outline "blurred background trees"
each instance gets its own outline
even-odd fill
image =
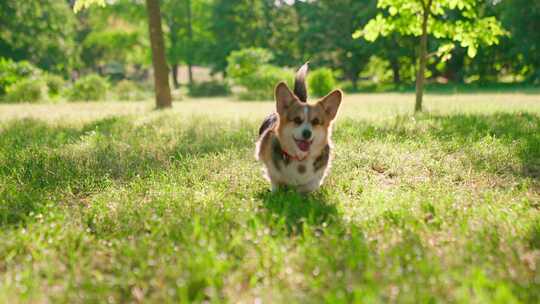
[[[376,0],[327,0],[305,1],[283,0],[160,0],[161,16],[170,83],[176,88],[174,96],[186,94],[197,96],[227,94],[231,91],[239,95],[252,89],[246,86],[290,75],[292,70],[309,59],[312,69],[327,68],[333,71],[320,74],[332,77],[340,87],[351,92],[381,90],[412,90],[417,72],[416,66],[418,41],[417,37],[406,37],[396,33],[383,36],[371,43],[363,39],[354,39],[353,34],[364,27],[379,13]],[[0,58],[0,95],[9,94],[9,86],[29,77],[40,78],[43,88],[47,87],[46,77],[59,76],[65,83],[59,93],[50,94],[50,89],[40,91],[41,95],[70,96],[68,92],[83,76],[90,75],[101,77],[110,84],[107,88],[113,99],[123,99],[118,96],[138,96],[142,99],[152,84],[149,80],[153,74],[145,1],[131,0],[108,1],[105,7],[97,6],[74,15],[74,0],[5,0],[0,3]],[[499,44],[494,46],[478,45],[474,58],[467,56],[468,48],[458,43],[454,49],[447,49],[448,60],[430,57],[426,61],[425,74],[428,87],[469,85],[473,86],[518,84],[533,85],[540,83],[540,58],[538,54],[540,39],[540,2],[520,0],[466,0],[474,4],[480,17],[495,17],[509,34],[501,38]],[[253,48],[262,50],[271,56],[258,68],[252,79],[242,79],[228,73],[240,67],[230,67],[231,62],[239,62],[238,54],[249,56]],[[444,46],[447,40],[437,37],[428,41],[427,48],[431,53]],[[457,9],[448,9],[440,17],[450,20],[458,18]],[[142,91],[142,94],[126,94],[125,90]],[[268,98],[268,94],[256,92],[253,96]]]
[[[0,2],[0,57],[18,61],[26,60],[44,70],[59,73],[76,67],[79,62],[79,53],[76,40],[78,24],[77,19],[67,2],[57,1],[18,1],[8,0]]]
[[[440,62],[445,62],[452,57],[451,51],[455,48],[457,42],[462,47],[467,49],[467,55],[471,58],[475,58],[479,45],[490,46],[499,43],[500,37],[506,34],[499,21],[493,16],[484,16],[483,11],[479,10],[478,2],[469,0],[378,0],[378,7],[384,11],[369,21],[367,25],[353,34],[357,38],[363,36],[367,40],[372,42],[381,36],[388,36],[394,33],[404,36],[411,36],[418,37],[419,46],[417,52],[418,58],[416,82],[416,96],[415,111],[421,111],[423,98],[427,60],[431,57],[440,58]],[[437,38],[439,46],[435,52],[428,53],[428,37]]]

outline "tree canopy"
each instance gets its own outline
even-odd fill
[[[0,2],[0,57],[9,58],[15,60],[29,60],[41,68],[59,73],[64,72],[74,67],[78,60],[78,50],[75,43],[76,19],[67,2],[50,0],[40,1],[19,1],[9,0]]]
[[[539,37],[540,4],[523,0],[490,1],[460,0],[432,0],[427,7],[428,0],[368,0],[364,1],[344,0],[290,1],[280,0],[162,0],[162,20],[167,63],[174,74],[180,66],[198,66],[226,76],[228,57],[232,52],[254,47],[267,49],[273,54],[270,64],[293,69],[309,59],[312,68],[325,67],[332,68],[345,89],[354,91],[389,82],[396,87],[411,87],[418,73],[419,54],[417,49],[422,31],[422,10],[428,7],[426,53],[425,76],[428,82],[480,83],[506,81],[536,83],[540,80]],[[0,3],[0,57],[16,61],[26,60],[46,71],[66,76],[98,73],[111,78],[145,79],[151,74],[151,51],[144,1],[123,0],[23,1],[8,0]]]
[[[354,33],[356,38],[363,36],[367,41],[374,41],[380,36],[387,36],[394,32],[403,35],[421,36],[422,32],[422,16],[425,9],[429,15],[427,33],[442,42],[436,53],[447,59],[450,58],[450,52],[454,47],[455,42],[467,50],[468,57],[475,57],[480,45],[486,45],[490,46],[499,42],[501,36],[507,33],[503,28],[500,22],[493,16],[482,16],[478,10],[478,1],[474,0],[379,0],[377,7],[387,11],[387,15],[379,13],[362,29]]]
[[[415,111],[421,110],[424,85],[425,70],[429,53],[428,54],[427,36],[435,37],[439,42],[439,48],[433,53],[445,61],[451,58],[451,52],[455,47],[455,43],[459,43],[461,47],[465,48],[469,57],[475,57],[480,45],[490,46],[499,42],[499,38],[507,33],[494,16],[482,16],[478,8],[478,1],[474,0],[378,0],[377,7],[386,13],[379,13],[365,25],[365,27],[354,34],[354,38],[363,37],[369,41],[374,41],[380,36],[387,36],[393,33],[398,33],[399,35],[420,37],[417,82],[417,95]]]

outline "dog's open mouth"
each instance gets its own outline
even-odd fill
[[[312,143],[312,141],[303,140],[299,140],[295,139],[296,144],[301,151],[305,152],[309,151],[310,147]]]

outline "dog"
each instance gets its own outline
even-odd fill
[[[268,116],[263,122],[259,130],[259,135],[256,146],[256,158],[264,164],[265,177],[270,181],[273,192],[282,187],[295,187],[299,193],[308,193],[317,190],[323,182],[331,166],[333,145],[331,140],[332,126],[338,113],[343,96],[342,90],[335,90],[312,105],[307,103],[307,90],[305,82],[308,69],[308,62],[297,71],[294,84],[294,92],[290,90],[284,82],[280,82],[275,88],[276,111]]]

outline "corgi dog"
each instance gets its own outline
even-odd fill
[[[284,82],[280,82],[275,89],[276,112],[269,115],[262,124],[259,130],[259,136],[256,147],[256,158],[264,164],[265,170],[265,177],[270,181],[273,192],[283,186],[292,186],[302,193],[307,193],[317,190],[323,182],[330,168],[333,145],[331,139],[333,123],[337,115],[344,94],[339,90],[334,90],[314,104],[307,104],[307,91],[305,81],[308,68],[308,62],[297,71],[293,93]]]

